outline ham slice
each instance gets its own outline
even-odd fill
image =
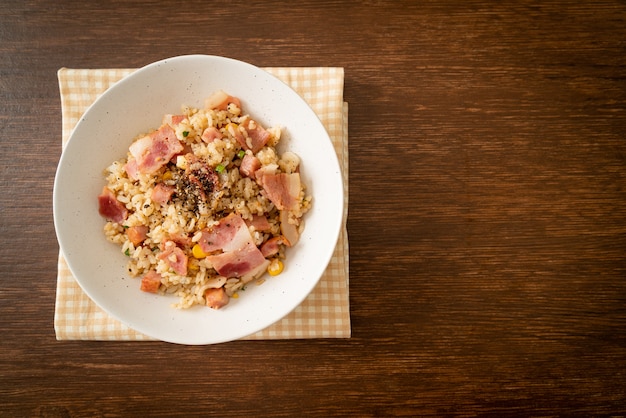
[[[161,284],[161,280],[162,278],[160,274],[153,270],[150,270],[142,279],[140,289],[145,292],[152,293],[157,293],[159,288]]]
[[[167,241],[164,246],[162,251],[158,257],[166,262],[177,274],[182,275],[187,275],[187,270],[188,258],[182,249],[176,246],[176,244],[172,241]]]
[[[105,186],[102,192],[98,197],[100,215],[112,222],[121,223],[128,217],[128,211],[123,203],[117,200],[115,195],[109,188]]]
[[[207,306],[213,309],[219,309],[225,306],[229,303],[229,297],[221,286],[218,288],[210,288],[205,291],[204,296]]]
[[[152,174],[170,161],[174,155],[183,151],[184,147],[177,138],[175,132],[170,125],[164,124],[156,131],[135,141],[129,148],[131,154],[135,161],[139,173]]]
[[[139,225],[137,226],[133,226],[126,229],[126,234],[129,240],[136,246],[141,243],[147,238],[147,234],[149,229],[146,225]]]

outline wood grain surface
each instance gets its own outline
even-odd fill
[[[0,1],[0,206],[2,250],[0,261],[0,415],[9,417],[224,416],[626,416],[626,4],[622,1],[442,1],[182,1],[5,1]],[[61,149],[61,111],[56,73],[60,67],[86,68],[137,67],[166,57],[194,53],[223,55],[261,66],[344,66],[346,100],[349,104],[350,200],[349,204],[351,339],[242,341],[212,346],[189,347],[156,342],[56,341],[53,324],[58,246],[52,219],[53,181]]]

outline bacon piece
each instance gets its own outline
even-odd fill
[[[153,270],[150,270],[142,279],[140,289],[145,292],[153,293],[157,293],[159,288],[161,284],[161,280],[162,278],[160,274]]]
[[[241,174],[245,177],[249,177],[255,180],[255,172],[261,168],[261,163],[259,159],[253,155],[246,154],[243,158],[240,165],[239,170]]]
[[[231,213],[210,229],[203,230],[198,244],[206,254],[220,250],[224,252],[207,256],[206,258],[221,276],[249,278],[256,277],[262,270],[262,266],[267,264],[265,258],[254,242],[247,225],[240,215]]]
[[[206,143],[210,143],[214,141],[215,139],[219,139],[223,138],[223,136],[221,132],[215,127],[207,127],[203,132],[201,136],[201,139]]]
[[[263,188],[269,198],[279,210],[294,210],[298,208],[300,191],[301,186],[299,173],[295,173],[287,174],[288,173],[272,174],[264,173],[259,176],[260,169],[256,171],[257,180]]]
[[[218,288],[210,288],[204,291],[204,297],[206,301],[207,306],[213,309],[219,309],[225,306],[229,303],[229,297],[226,293],[222,287]]]
[[[176,246],[176,244],[172,241],[167,241],[164,246],[163,250],[158,256],[160,259],[165,261],[177,274],[182,275],[187,275],[187,270],[188,258],[182,249]]]
[[[188,117],[185,115],[179,115],[167,114],[163,116],[162,124],[167,124],[171,126],[172,128],[176,128],[180,123],[184,121]]]
[[[247,150],[249,148],[247,145],[246,140],[243,134],[238,125],[233,123],[229,123],[225,128],[225,129],[230,135],[234,137],[241,147]]]
[[[261,277],[267,270],[268,266],[270,265],[271,261],[265,258],[264,261],[260,263],[255,267],[250,269],[251,270],[240,278],[243,283],[247,283],[254,279]]]
[[[124,168],[128,175],[130,179],[134,180],[138,180],[139,176],[139,170],[138,172],[137,162],[132,158],[127,161],[127,162],[124,166]]]
[[[191,245],[191,238],[190,238],[186,235],[178,233],[170,233],[169,236],[169,240],[173,242],[178,246],[181,247],[187,247]]]
[[[262,127],[259,123],[251,119],[246,119],[240,126],[244,128],[247,133],[247,137],[245,143],[245,147],[243,148],[250,149],[255,154],[262,148],[266,145],[270,138],[269,132]]]
[[[187,154],[184,157],[187,162],[187,166],[185,169],[185,184],[193,187],[187,189],[187,193],[193,190],[191,193],[195,196],[204,201],[207,201],[210,196],[216,191],[219,184],[219,177],[215,170],[213,169],[193,154]]]
[[[203,183],[203,177],[198,175],[195,173],[187,173],[187,177],[189,184],[193,185],[198,195],[203,201],[207,201],[207,193],[204,189],[212,191],[212,188],[205,188],[205,185],[209,184],[209,185],[214,183]],[[197,173],[200,174],[202,173]]]
[[[271,164],[263,166],[262,167],[254,172],[254,176],[256,181],[258,185],[262,186],[263,184],[263,180],[264,176],[269,175],[275,175],[278,168],[279,167],[275,164]]]
[[[223,218],[215,225],[210,228],[206,228],[201,231],[202,235],[198,243],[203,251],[207,254],[218,250],[231,251],[244,246],[252,240],[250,233],[246,224],[240,216],[234,213],[230,213],[227,217]]]
[[[283,237],[279,236],[270,238],[261,245],[260,250],[264,257],[268,258],[278,253],[280,249],[280,245],[284,243]]]
[[[168,202],[171,198],[174,192],[175,192],[175,188],[167,185],[163,183],[157,183],[154,188],[151,194],[151,200],[160,204],[164,204]]]
[[[249,277],[250,280],[264,270],[261,266],[266,266],[269,261],[265,259],[261,252],[252,242],[249,242],[241,248],[231,251],[222,253],[217,255],[207,256],[207,259],[219,274],[226,277],[240,277],[245,278]]]
[[[135,141],[128,149],[136,162],[139,173],[152,174],[170,161],[172,157],[183,150],[183,146],[177,138],[175,133],[171,126],[164,124],[156,131]]]
[[[209,109],[220,110],[227,110],[230,103],[236,104],[238,108],[241,109],[241,104],[239,99],[235,97],[229,95],[220,89],[205,100],[205,108]]]
[[[133,226],[126,229],[126,234],[129,240],[136,246],[144,241],[147,237],[147,233],[149,229],[146,225],[139,225],[137,226]]]
[[[271,229],[271,226],[266,216],[260,215],[252,215],[252,220],[246,220],[246,224],[250,227],[254,227],[256,231],[267,231]]]
[[[100,215],[112,222],[121,223],[128,217],[128,211],[123,203],[119,202],[115,195],[109,188],[105,186],[102,191],[102,192],[98,197]]]

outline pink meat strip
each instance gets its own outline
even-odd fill
[[[187,275],[188,258],[182,249],[176,246],[176,244],[172,241],[167,241],[164,246],[162,251],[158,257],[166,262],[177,274],[182,275]]]
[[[276,174],[262,173],[261,170],[256,171],[257,181],[263,188],[269,198],[279,210],[293,210],[297,209],[299,203],[300,187],[301,186],[299,173],[293,173],[289,174],[285,173]]]
[[[261,252],[254,243],[246,223],[239,215],[232,213],[211,228],[202,231],[202,235],[198,243],[205,253],[212,253],[220,250],[224,251],[215,255],[209,255],[207,259],[219,274],[226,277],[236,277],[253,276],[266,266],[267,261]]]
[[[100,215],[109,220],[118,223],[122,223],[128,216],[128,211],[123,203],[119,202],[113,192],[105,186],[102,192],[98,197]]]
[[[146,174],[152,174],[169,162],[174,155],[183,151],[184,147],[176,136],[175,132],[170,125],[164,124],[156,131],[135,141],[129,148],[129,150],[135,162],[137,171]],[[127,165],[132,163],[130,161]]]

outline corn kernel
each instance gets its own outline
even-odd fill
[[[231,123],[233,122],[226,124],[226,130],[231,134],[229,135],[234,136],[237,134],[239,127],[240,126],[235,123]]]
[[[163,181],[172,179],[173,174],[172,173],[172,172],[168,170],[167,172],[166,170],[162,177]]]
[[[272,260],[267,269],[268,273],[272,276],[276,276],[280,274],[283,270],[284,269],[284,265],[282,261],[277,258],[276,258]]]
[[[239,298],[239,294],[238,293],[234,293],[231,297],[236,299]]]
[[[198,259],[204,258],[208,255],[202,250],[201,245],[197,244],[193,246],[192,251],[193,256]]]

